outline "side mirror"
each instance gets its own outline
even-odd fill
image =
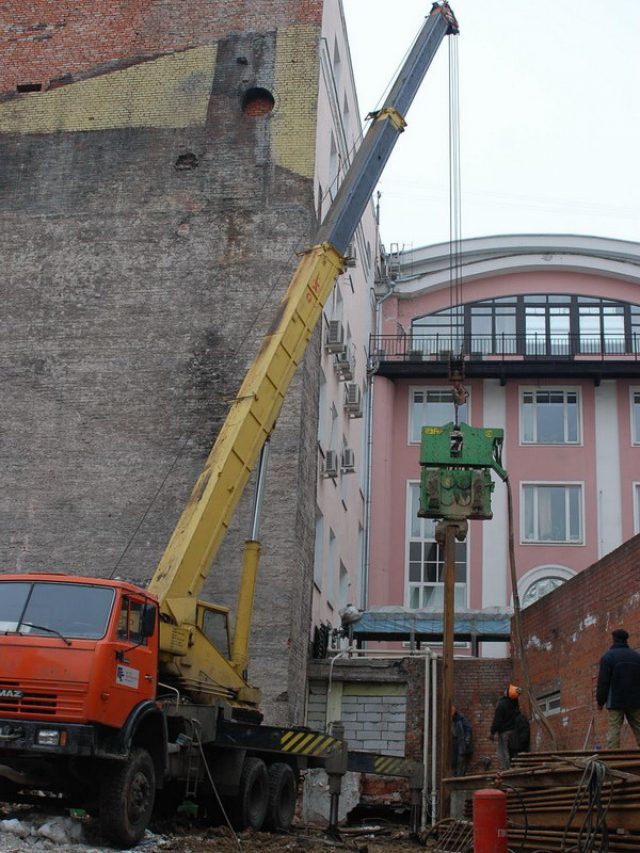
[[[141,620],[141,633],[144,638],[151,637],[155,632],[157,613],[157,609],[154,604],[146,603],[143,606]]]

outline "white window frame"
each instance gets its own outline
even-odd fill
[[[524,446],[582,446],[582,401],[581,388],[577,386],[521,386],[519,390],[519,422],[520,444]],[[570,393],[576,393],[576,416],[577,420],[576,427],[577,437],[575,441],[566,439],[561,442],[540,442],[537,437],[533,440],[526,440],[524,433],[525,424],[524,413],[524,394],[529,393],[535,394],[539,392],[564,393],[564,418],[564,433],[567,434],[566,395]],[[537,422],[534,416],[534,429],[537,434]],[[534,407],[538,404],[534,402]]]
[[[635,481],[632,483],[633,493],[633,512],[634,534],[640,533],[640,481]]]
[[[639,398],[638,403],[640,407],[640,386],[633,386],[630,388],[629,403],[630,409],[629,413],[630,417],[630,431],[631,443],[634,447],[640,445],[640,435],[635,435],[635,420],[634,415],[635,397],[637,394]]]
[[[410,445],[419,445],[421,442],[421,437],[417,439],[413,437],[414,397],[414,392],[420,392],[428,395],[430,392],[447,393],[451,393],[451,386],[439,385],[416,385],[409,387],[408,412],[408,426],[407,443]],[[468,386],[464,386],[469,394],[466,403],[467,410],[465,422],[470,424],[471,420],[471,407],[470,392]],[[453,402],[451,404],[451,420],[453,420],[454,413]],[[428,425],[441,426],[445,424],[439,424],[431,423]],[[423,406],[427,407],[428,403],[425,399]]]
[[[561,698],[560,690],[537,697],[537,701],[545,717],[556,715],[562,713]]]
[[[410,580],[410,545],[412,541],[431,541],[435,543],[435,539],[431,540],[426,537],[415,538],[411,536],[412,508],[412,488],[417,489],[419,494],[420,481],[407,480],[406,497],[405,528],[405,572],[404,595],[405,606],[412,609],[411,600],[411,588],[416,587],[444,588],[441,581],[431,582],[415,582]],[[470,555],[471,551],[468,533],[466,540],[466,580],[464,584],[455,582],[455,609],[468,608],[469,593]],[[420,523],[427,523],[432,520],[419,518]]]
[[[520,486],[520,543],[524,545],[545,545],[584,546],[585,542],[584,485],[584,481],[521,481]],[[525,539],[525,490],[528,487],[542,488],[547,487],[579,487],[580,538],[575,540],[565,539],[561,540],[545,539]],[[565,514],[569,510],[565,502]],[[535,531],[539,535],[539,528]]]

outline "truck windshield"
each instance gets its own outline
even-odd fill
[[[57,633],[63,637],[97,639],[103,637],[106,631],[114,597],[114,590],[107,587],[73,583],[0,581],[0,633],[15,633],[44,636]]]

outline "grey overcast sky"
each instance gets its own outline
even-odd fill
[[[460,26],[459,53],[462,237],[515,233],[573,233],[640,241],[640,0],[557,0],[450,0]],[[413,247],[449,240],[448,93],[448,46],[445,38],[407,116],[408,127],[399,139],[380,182],[382,243]],[[430,8],[429,0],[343,0],[362,117],[378,105]]]

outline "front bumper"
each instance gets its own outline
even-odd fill
[[[46,721],[28,721],[0,718],[0,764],[2,757],[19,754],[23,756],[27,753],[33,755],[95,756],[99,751],[97,741],[97,733],[95,727],[89,725],[73,724],[50,723]],[[38,743],[37,737],[41,730],[51,731],[56,730],[66,734],[64,745],[47,745]]]

